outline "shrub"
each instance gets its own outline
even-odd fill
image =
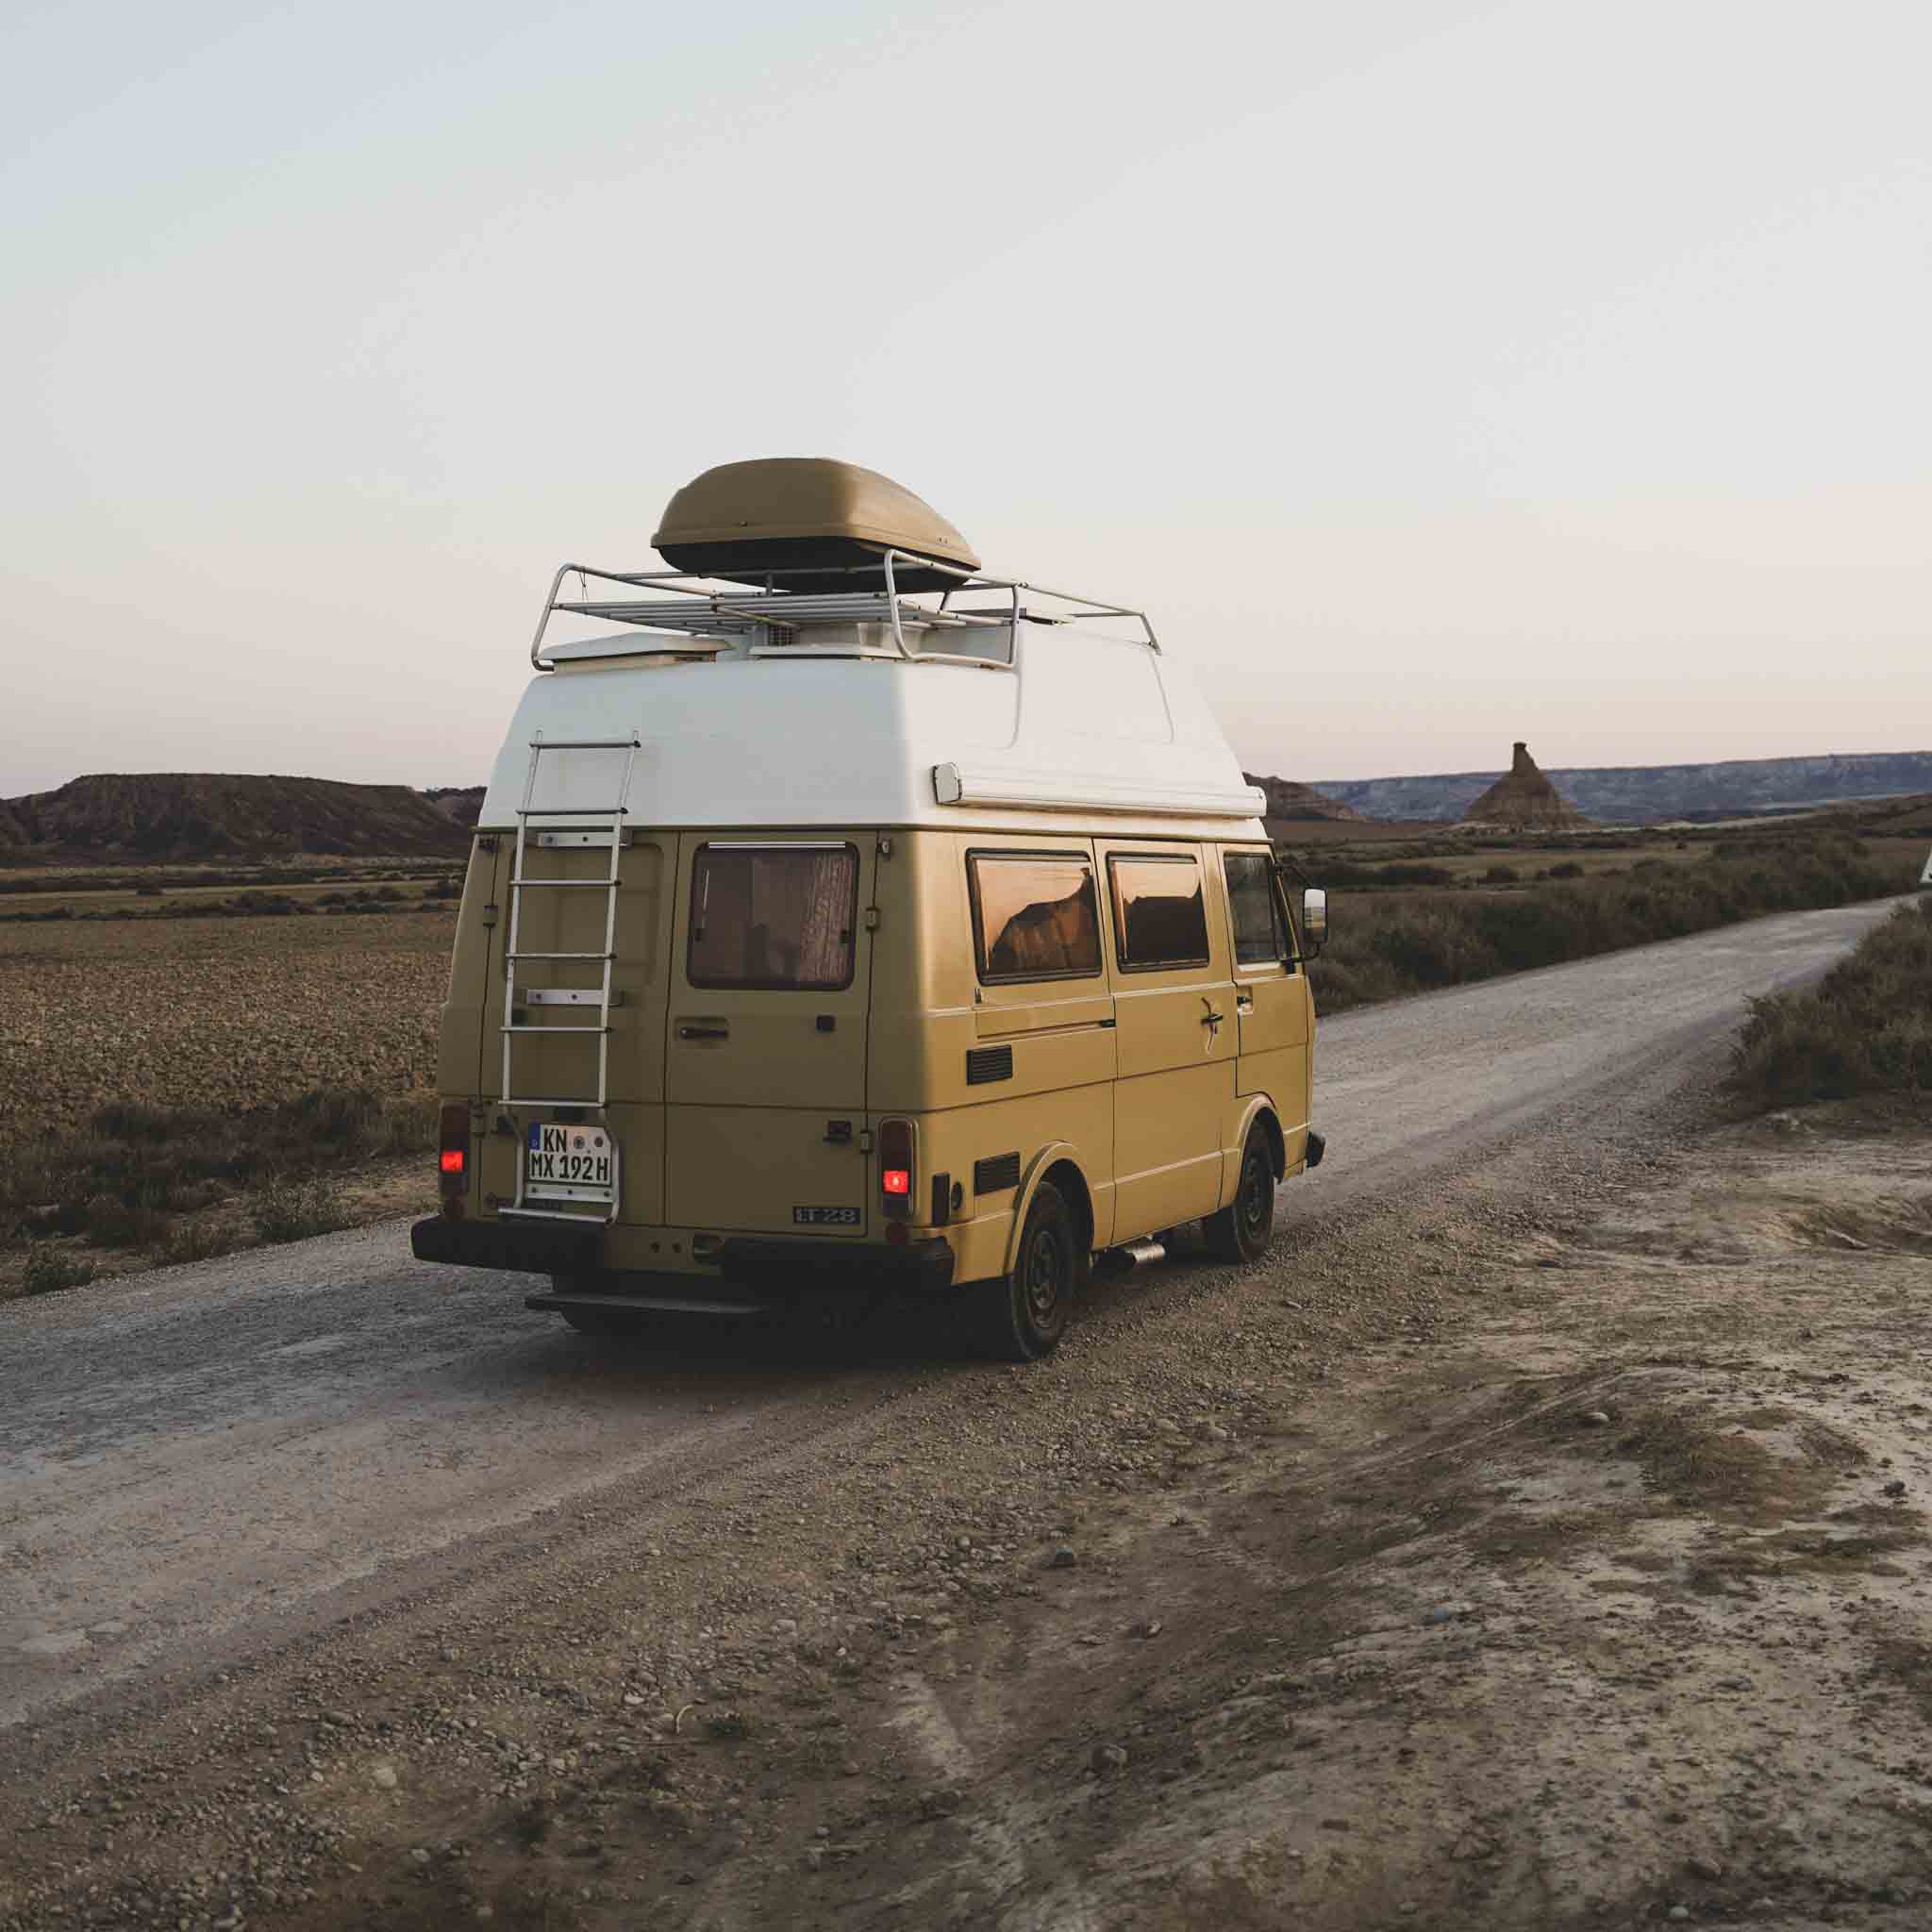
[[[1503,863],[1488,866],[1482,876],[1484,884],[1496,885],[1512,884],[1518,881],[1519,874],[1513,866]]]
[[[1923,903],[1899,908],[1891,919],[1869,932],[1855,951],[1811,990],[1756,998],[1733,1051],[1730,1089],[1746,1110],[1761,1111],[1784,1106],[1883,1093],[1932,1095],[1932,915]]]
[[[1585,870],[1581,864],[1573,860],[1565,860],[1549,868],[1548,876],[1553,879],[1564,880],[1581,878]]]
[[[92,1263],[74,1257],[53,1242],[34,1242],[28,1247],[22,1282],[22,1292],[30,1295],[50,1292],[85,1285],[94,1280],[95,1269]]]
[[[283,1243],[336,1231],[349,1224],[335,1189],[326,1181],[315,1176],[298,1178],[276,1174],[263,1188],[254,1207],[253,1219],[257,1234],[263,1242]]]

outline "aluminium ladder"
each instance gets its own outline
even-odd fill
[[[516,813],[518,824],[510,886],[502,1040],[502,1106],[507,1107],[579,1107],[602,1110],[607,1108],[618,893],[630,786],[640,743],[635,732],[625,739],[545,740],[541,730],[533,737],[523,801]],[[521,951],[521,901],[524,891],[601,891],[607,895],[603,950],[599,952]],[[527,1095],[515,1092],[512,1075],[515,1039],[531,1034],[548,1037],[567,1035],[596,1036],[596,1084],[594,1095]],[[525,873],[531,820],[608,820],[610,863],[606,877],[584,879],[529,877]],[[533,807],[541,757],[560,751],[620,751],[626,754],[616,803],[608,807]],[[556,989],[554,1001],[538,1000],[535,989],[526,1003],[517,1000],[518,966],[526,961],[602,962],[598,987]],[[549,1025],[517,1022],[513,1015],[521,1003],[588,1007],[594,997],[597,1012],[595,1024]],[[601,834],[592,829],[583,841],[590,844]]]

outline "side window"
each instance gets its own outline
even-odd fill
[[[723,842],[700,846],[693,860],[687,975],[691,987],[816,991],[841,991],[853,982],[858,865],[857,850],[849,845],[745,845]]]
[[[1124,971],[1149,970],[1208,964],[1209,955],[1200,868],[1194,858],[1177,855],[1141,858],[1112,857],[1109,861],[1119,960]]]
[[[1228,853],[1224,855],[1225,876],[1233,926],[1236,963],[1249,965],[1280,962],[1290,958],[1278,895],[1274,889],[1272,859],[1258,853]]]
[[[970,854],[967,858],[979,979],[986,983],[1098,975],[1102,969],[1096,895],[1091,863],[1080,854]]]

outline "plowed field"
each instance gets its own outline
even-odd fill
[[[438,1010],[445,987],[454,921],[446,913],[0,924],[0,1122],[79,1123],[110,1100],[244,1108],[329,1085],[399,1091],[433,1078]]]

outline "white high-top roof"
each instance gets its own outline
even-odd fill
[[[542,755],[532,807],[608,821],[624,776],[625,750],[563,748],[574,741],[639,740],[626,805],[632,826],[797,828],[837,826],[1065,830],[1099,823],[1121,832],[1261,837],[1262,793],[1250,786],[1198,690],[1137,613],[1076,599],[1073,619],[1047,616],[1011,581],[961,575],[966,587],[1010,594],[996,609],[937,611],[896,594],[811,597],[741,591],[704,594],[703,603],[558,604],[561,570],[545,609],[608,617],[649,627],[546,648],[541,626],[531,657],[541,667],[520,702],[488,787],[478,825],[511,830],[525,795],[534,738],[558,747]],[[655,588],[668,579],[627,575],[614,580]]]

